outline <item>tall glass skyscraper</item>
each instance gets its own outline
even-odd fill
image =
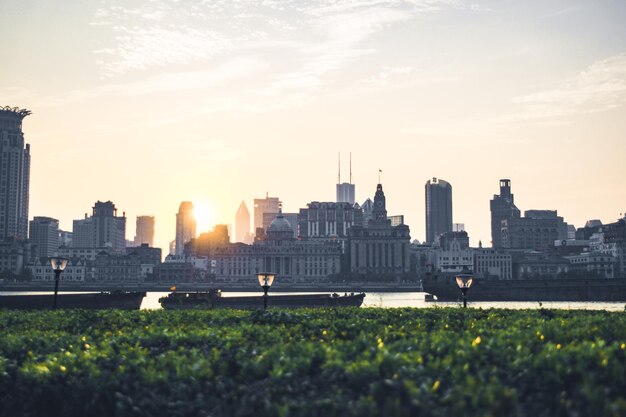
[[[452,187],[448,182],[433,177],[432,180],[428,180],[425,185],[426,225],[426,243],[433,243],[441,234],[452,231]]]
[[[22,120],[32,113],[28,110],[8,107],[0,107],[0,239],[7,237],[13,237],[23,240],[28,239],[29,188],[30,166],[30,145],[25,143],[22,128]]]

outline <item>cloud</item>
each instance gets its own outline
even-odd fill
[[[595,62],[584,71],[566,80],[556,88],[525,95],[512,99],[513,103],[522,105],[523,109],[521,117],[527,119],[568,116],[574,114],[599,112],[626,105],[626,54],[620,54],[609,58]]]

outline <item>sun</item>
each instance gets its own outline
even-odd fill
[[[198,200],[193,200],[194,210],[194,216],[196,220],[196,224],[197,236],[201,233],[209,231],[213,224],[213,210],[211,205],[208,200],[196,199]]]

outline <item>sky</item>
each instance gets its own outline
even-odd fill
[[[32,156],[29,215],[57,217],[63,230],[71,230],[73,219],[83,218],[97,200],[111,200],[127,217],[127,239],[133,239],[136,215],[156,215],[156,244],[166,250],[175,233],[175,214],[181,201],[192,200],[198,207],[200,233],[219,223],[234,224],[235,212],[243,199],[252,213],[253,199],[269,195],[281,198],[285,212],[294,212],[312,201],[334,201],[337,178],[338,153],[342,153],[342,181],[348,181],[348,153],[352,153],[353,179],[359,204],[374,194],[380,169],[390,215],[404,214],[413,239],[425,240],[424,183],[432,177],[444,179],[453,186],[453,222],[464,223],[473,245],[490,243],[489,201],[498,191],[499,178],[510,178],[519,209],[552,209],[579,228],[590,218],[613,223],[626,209],[626,1],[607,1],[318,0],[314,1],[88,0],[64,3],[54,0],[2,0],[0,7],[0,104],[31,109],[23,128]]]

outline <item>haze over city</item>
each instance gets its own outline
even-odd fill
[[[0,104],[30,109],[34,113],[24,120],[25,139],[31,144],[30,214],[57,217],[62,229],[70,230],[72,220],[82,218],[97,200],[111,200],[129,219],[126,236],[133,237],[135,215],[156,215],[156,246],[166,248],[174,236],[175,214],[181,201],[191,200],[198,210],[198,233],[218,223],[234,224],[234,215],[242,199],[251,208],[254,197],[279,196],[286,211],[295,212],[312,200],[334,201],[338,152],[342,152],[342,181],[348,180],[348,155],[351,151],[357,202],[373,197],[381,170],[389,214],[404,214],[413,239],[424,240],[424,183],[433,176],[447,180],[453,186],[454,222],[464,223],[474,245],[490,238],[489,199],[498,192],[498,179],[510,177],[518,208],[558,210],[567,222],[581,227],[590,217],[612,223],[626,210],[625,168],[626,140],[626,4],[619,1],[596,2],[418,1],[215,2],[139,1],[86,1],[78,3],[5,0],[0,7],[0,32],[3,42],[0,64]]]

